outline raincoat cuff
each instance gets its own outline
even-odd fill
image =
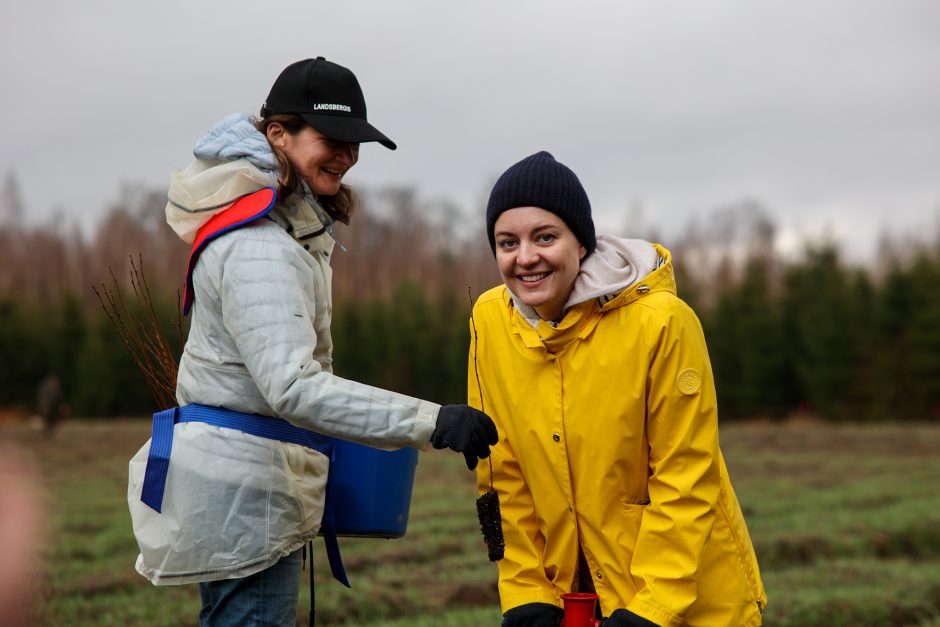
[[[412,434],[413,441],[416,442],[416,447],[422,450],[429,449],[431,445],[430,440],[437,423],[438,414],[441,408],[441,405],[427,401],[419,400],[417,410],[415,414],[415,422]]]
[[[631,612],[654,623],[663,627],[679,627],[682,623],[682,618],[667,610],[656,605],[644,601],[634,600],[625,608]]]
[[[531,588],[514,594],[510,594],[503,598],[501,594],[501,610],[504,614],[514,608],[523,605],[531,603],[542,603],[554,605],[563,609],[563,604],[559,593],[550,588],[546,589],[541,589]]]

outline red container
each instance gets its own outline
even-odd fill
[[[599,597],[594,593],[586,592],[579,592],[577,593],[567,593],[562,595],[562,599],[564,604],[564,617],[560,627],[598,627],[601,622],[594,618],[596,605]]]

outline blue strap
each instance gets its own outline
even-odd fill
[[[145,476],[141,496],[143,502],[158,512],[162,512],[162,503],[165,487],[165,482],[172,446],[173,432],[177,407],[153,414],[151,445],[146,467]]]
[[[153,415],[152,437],[141,495],[141,501],[156,511],[161,513],[170,456],[172,449],[174,423],[193,422],[203,422],[214,426],[234,429],[256,436],[302,445],[322,453],[332,459],[334,447],[333,438],[294,426],[283,419],[239,412],[195,404],[160,411]],[[335,579],[350,588],[340,554],[333,512],[333,492],[328,480],[323,518],[321,525],[331,571]]]

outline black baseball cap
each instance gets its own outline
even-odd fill
[[[392,150],[396,149],[396,144],[368,122],[365,101],[357,79],[351,71],[322,57],[295,62],[285,68],[277,78],[261,110],[263,118],[273,114],[296,114],[322,134],[332,139],[349,143],[378,142]]]

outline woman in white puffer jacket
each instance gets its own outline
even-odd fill
[[[183,171],[174,172],[168,195],[167,220],[186,243],[194,244],[185,298],[193,316],[176,384],[180,407],[204,407],[261,425],[280,424],[382,448],[419,447],[451,448],[464,454],[471,469],[498,439],[494,425],[486,415],[464,405],[443,406],[344,379],[332,374],[330,323],[332,308],[330,258],[334,244],[330,229],[334,220],[347,221],[357,198],[341,179],[358,162],[359,143],[376,141],[393,150],[396,145],[367,121],[365,103],[355,75],[343,67],[318,57],[289,65],[277,79],[257,121],[238,113],[224,119],[196,144],[195,161]],[[136,569],[155,584],[201,583],[201,625],[293,625],[295,621],[302,546],[318,532],[323,514],[329,458],[302,444],[217,425],[198,417],[186,421],[170,416],[165,457],[170,460],[154,499],[148,464],[152,442],[148,442],[130,462],[129,504],[140,551]]]

